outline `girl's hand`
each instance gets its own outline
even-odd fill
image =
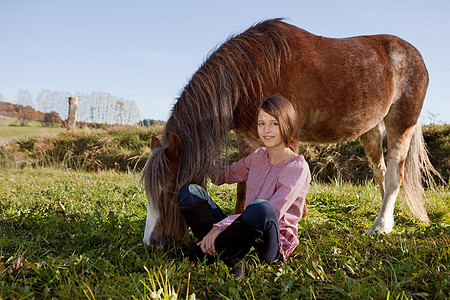
[[[215,240],[220,233],[220,232],[219,228],[214,226],[210,231],[203,239],[203,240],[197,243],[197,244],[201,249],[203,253],[213,256],[216,255],[215,244],[214,246]]]

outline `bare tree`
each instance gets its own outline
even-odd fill
[[[33,105],[33,101],[30,93],[29,90],[20,90],[18,93],[17,97],[16,102],[19,106],[18,117],[20,121],[21,126],[25,126],[28,119],[29,107],[30,109]]]
[[[25,106],[33,106],[33,99],[32,99],[30,91],[27,89],[25,90],[20,90],[17,95],[16,104],[22,105]]]
[[[124,103],[123,100],[119,99],[121,100],[116,100],[115,111],[115,118],[114,122],[117,124],[124,124],[125,105],[125,101]]]
[[[49,101],[50,101],[50,97],[51,91],[46,89],[45,89],[41,91],[36,99],[36,107],[39,111],[44,112],[49,112],[50,109],[49,108],[51,107]]]
[[[134,101],[121,99],[108,93],[95,91],[88,94],[84,94],[77,92],[72,96],[79,99],[78,107],[77,120],[84,122],[112,124],[137,124],[140,120],[140,112]],[[52,91],[47,89],[43,89],[36,99],[36,108],[40,111],[46,113],[53,111],[59,114],[62,119],[66,120],[68,116],[68,103],[67,99],[73,95],[69,92],[59,91]],[[17,96],[16,103],[25,106],[33,106],[33,100],[28,90],[20,90]],[[4,98],[0,93],[0,101]],[[24,115],[25,111],[21,113]]]
[[[138,108],[135,102],[133,101],[127,101],[127,110],[126,115],[127,113],[127,119],[125,124],[128,125],[137,124],[140,120],[140,113]]]

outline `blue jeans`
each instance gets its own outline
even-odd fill
[[[252,204],[248,205],[242,214],[245,223],[263,233],[261,238],[262,244],[257,246],[257,251],[259,258],[268,263],[278,260],[282,260],[283,258],[279,251],[280,243],[280,235],[278,219],[277,215],[271,203],[265,200],[255,200]],[[227,217],[227,216],[211,198],[203,187],[195,184],[191,184],[182,188],[179,193],[179,205],[181,209],[187,208],[191,206],[197,201],[206,201],[209,205],[212,214],[218,223],[219,222]]]

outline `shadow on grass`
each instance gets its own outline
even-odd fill
[[[173,259],[179,255],[184,244],[169,242],[164,251],[157,252],[151,247],[145,247],[142,242],[145,221],[134,216],[121,217],[112,212],[100,212],[96,210],[90,214],[83,213],[69,214],[53,210],[45,213],[34,211],[27,213],[18,213],[16,216],[0,220],[0,287],[0,298],[12,295],[21,296],[33,295],[42,298],[57,294],[60,298],[85,296],[82,291],[87,289],[84,284],[98,287],[97,295],[108,294],[108,288],[113,295],[120,295],[128,297],[126,293],[136,294],[136,291],[146,291],[144,283],[149,279],[144,266],[149,270],[158,269],[173,263]],[[139,281],[133,285],[125,279],[135,273]]]

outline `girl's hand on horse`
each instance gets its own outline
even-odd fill
[[[216,252],[214,244],[215,244],[215,240],[220,233],[220,229],[219,228],[214,226],[210,231],[203,239],[203,240],[197,243],[197,244],[201,249],[203,253],[213,256],[216,255]]]

